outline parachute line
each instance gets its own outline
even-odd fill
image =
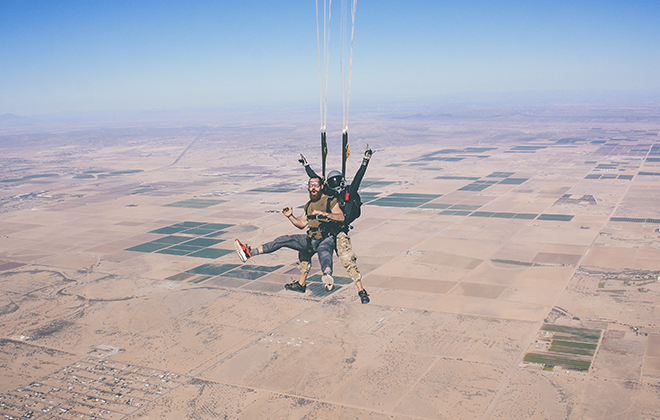
[[[342,97],[343,121],[342,133],[348,132],[348,120],[350,100],[352,68],[353,46],[357,0],[350,0],[351,4],[351,22],[350,45],[349,53],[347,58],[347,49],[348,15],[347,4],[349,0],[342,0],[342,9],[340,22],[341,44],[340,64]],[[348,69],[345,68],[345,59],[348,58]]]
[[[345,177],[346,167],[346,161],[350,153],[348,143],[348,121],[350,102],[353,54],[353,46],[357,0],[346,0],[342,0],[340,18],[340,65],[343,119],[342,124],[342,173]],[[325,178],[327,150],[327,143],[326,139],[327,127],[328,99],[330,52],[330,36],[332,0],[323,0],[323,21],[321,25],[319,17],[319,0],[316,0],[317,47],[318,51],[319,85],[321,128],[322,173]],[[349,24],[349,1],[350,1],[350,45],[348,32]],[[321,52],[321,38],[323,38],[323,52]],[[321,26],[323,27],[321,37]]]
[[[332,0],[323,0],[323,55],[321,55],[321,50],[319,16],[319,0],[316,1],[317,44],[318,54],[319,82],[320,110],[321,124],[321,132],[325,132],[327,128],[328,89],[330,46],[331,8],[332,6]]]
[[[320,27],[319,22],[319,0],[316,0],[317,47],[318,51],[319,85],[320,108],[321,130],[321,144],[322,166],[322,175],[325,179],[327,151],[326,133],[327,127],[328,91],[330,44],[331,10],[332,0],[323,0],[323,60],[321,56]]]
[[[320,42],[319,19],[319,13],[318,0],[316,0],[316,18],[317,40],[318,62],[319,84],[320,113],[321,129],[322,133],[324,131],[323,108],[323,87],[321,65],[321,53]],[[325,38],[324,40],[324,46],[325,44]]]

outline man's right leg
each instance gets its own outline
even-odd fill
[[[309,272],[311,268],[311,258],[313,254],[313,251],[306,249],[299,252],[299,263],[300,277],[298,282],[293,282],[285,285],[285,290],[297,291],[303,293],[306,291],[306,280]]]
[[[298,266],[300,273],[300,277],[299,284],[305,285],[308,274],[311,269],[311,259],[315,252],[309,248],[298,252],[299,261]]]

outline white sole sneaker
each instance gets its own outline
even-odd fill
[[[241,261],[244,263],[248,260],[247,256],[243,250],[238,240],[235,240],[234,245],[235,245],[235,249]]]
[[[334,287],[334,280],[332,276],[327,274],[324,274],[322,277],[322,281],[324,284],[327,291],[332,291]]]

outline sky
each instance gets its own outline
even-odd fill
[[[153,110],[218,106],[222,107],[297,104],[319,107],[319,84],[315,0],[289,0],[281,2],[254,0],[186,1],[0,0],[0,114],[32,115],[73,111]],[[356,16],[350,103],[425,99],[469,92],[493,93],[582,90],[645,91],[660,90],[660,1],[582,1],[358,0]],[[339,40],[340,0],[333,1],[330,57],[330,97],[340,97]]]

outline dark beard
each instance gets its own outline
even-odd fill
[[[313,202],[314,202],[318,201],[321,197],[321,191],[316,192],[318,193],[313,193],[311,190],[309,193],[310,200]]]

